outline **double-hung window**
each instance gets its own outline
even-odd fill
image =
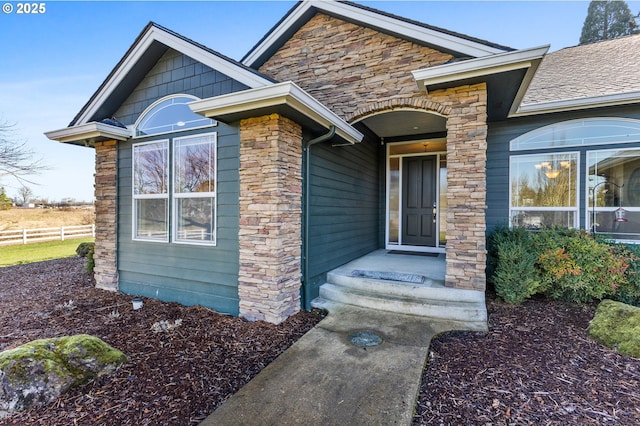
[[[133,233],[134,239],[156,241],[168,241],[169,231],[168,221],[169,205],[169,139],[145,143],[133,145]]]
[[[217,134],[212,132],[185,136],[174,136],[175,132],[215,126],[216,122],[193,113],[187,104],[198,98],[188,95],[172,95],[159,100],[142,113],[135,126],[137,136],[161,135],[158,140],[133,144],[132,152],[133,194],[132,234],[133,240],[216,245],[216,162]]]
[[[215,244],[216,216],[216,133],[208,133],[137,144],[133,144],[133,219],[133,238],[139,240],[201,244]]]
[[[174,241],[178,242],[215,244],[216,206],[216,134],[207,134],[178,138],[174,139],[174,177],[173,181]]]

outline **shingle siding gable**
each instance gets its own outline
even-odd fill
[[[211,68],[173,49],[169,49],[149,72],[138,86],[118,109],[114,116],[121,122],[127,125],[132,125],[146,108],[154,102],[162,97],[174,94],[189,94],[202,99],[228,93],[236,92],[247,89],[247,86],[234,80],[230,77]]]

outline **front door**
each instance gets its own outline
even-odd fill
[[[437,156],[432,155],[428,156],[408,157],[403,158],[402,195],[402,244],[417,246],[436,246],[437,220]]]

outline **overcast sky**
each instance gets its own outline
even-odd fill
[[[17,14],[18,2],[0,0],[4,10],[0,15],[0,39],[2,43],[0,58],[0,120],[15,125],[14,137],[24,142],[50,165],[50,170],[32,178],[39,185],[29,185],[37,196],[57,200],[68,198],[91,201],[93,196],[94,153],[92,149],[66,145],[48,140],[42,133],[66,127],[126,52],[140,32],[150,20],[155,22],[235,59],[241,59],[294,5],[295,1],[75,1],[45,1],[42,14]],[[577,45],[589,3],[585,1],[360,1],[365,5],[432,25],[520,49],[550,44],[551,51]],[[11,197],[17,195],[18,183],[4,176],[0,181]],[[640,12],[640,1],[628,1],[633,14]]]

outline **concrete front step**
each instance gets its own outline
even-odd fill
[[[479,330],[483,331],[487,330],[487,316],[484,293],[479,291],[446,288],[440,283],[428,282],[422,285],[365,278],[352,277],[337,273],[328,273],[327,282],[320,287],[319,297],[312,302],[313,307],[329,309],[335,303],[344,304],[366,308],[457,322],[463,324],[465,329]]]
[[[370,295],[377,295],[387,297],[405,298],[415,300],[430,300],[446,302],[445,301],[467,303],[480,303],[484,304],[484,294],[475,290],[453,289],[445,287],[442,281],[428,279],[422,284],[417,284],[404,282],[355,277],[335,272],[329,272],[327,275],[327,282],[334,285],[344,287],[354,291],[363,292]]]

